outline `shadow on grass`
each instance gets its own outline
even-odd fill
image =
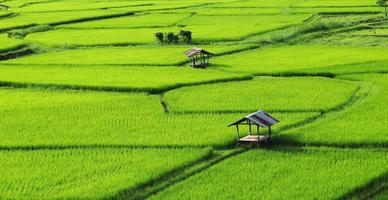
[[[151,180],[136,187],[124,190],[113,196],[105,199],[146,199],[151,196],[158,192],[162,191],[172,185],[182,181],[203,171],[220,162],[233,156],[235,156],[247,151],[247,149],[240,148],[230,151],[218,153],[213,153],[201,159],[185,165],[181,167],[171,171],[155,179]]]
[[[364,185],[360,187],[356,188],[348,193],[338,198],[338,200],[344,200],[369,199],[373,199],[377,196],[386,192],[388,192],[388,171],[380,176],[373,179]]]
[[[26,88],[40,88],[46,89],[69,90],[84,90],[95,91],[118,92],[130,92],[139,93],[144,92],[150,94],[161,94],[165,92],[183,87],[190,86],[200,85],[205,84],[211,84],[216,83],[238,81],[251,80],[253,76],[245,75],[243,76],[217,79],[205,81],[196,82],[192,83],[178,83],[160,87],[133,87],[127,86],[129,87],[111,86],[97,86],[87,85],[65,84],[39,83],[29,83],[6,81],[0,81],[0,87]]]

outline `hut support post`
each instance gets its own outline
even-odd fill
[[[204,67],[204,55],[205,54],[201,53],[201,67]]]
[[[249,120],[248,124],[249,122],[249,135],[252,135],[252,131],[251,122]]]
[[[268,127],[269,137],[271,137],[271,126]]]
[[[192,59],[192,67],[195,67],[195,57],[191,57]]]
[[[240,139],[239,126],[240,125],[236,124],[237,136],[237,140],[239,140]]]
[[[257,127],[257,135],[260,135],[259,128],[258,124]]]

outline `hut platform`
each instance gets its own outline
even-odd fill
[[[270,138],[269,136],[261,135],[249,135],[239,139],[238,142],[241,143],[246,143],[255,142],[259,143],[263,142],[267,142]]]

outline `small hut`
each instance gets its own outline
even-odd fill
[[[267,142],[271,137],[271,126],[272,126],[279,122],[279,120],[278,120],[267,113],[264,111],[260,110],[244,117],[229,125],[228,126],[228,127],[232,126],[236,126],[237,134],[237,140],[238,144],[242,143],[246,143],[257,142],[255,143]],[[247,136],[241,137],[240,135],[240,131],[239,127],[240,125],[244,125],[248,126],[248,132]],[[260,127],[264,128],[268,128],[268,132],[264,133],[264,132],[260,133]],[[256,134],[254,133],[253,132],[252,127],[256,126]]]
[[[190,61],[190,66],[196,68],[204,68],[208,66],[209,64],[210,57],[213,55],[212,53],[203,49],[195,47],[193,47],[193,48],[185,52],[184,54],[189,57]]]

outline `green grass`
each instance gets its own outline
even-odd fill
[[[336,32],[343,31],[357,27],[366,27],[359,25],[366,22],[364,21],[382,19],[382,15],[370,14],[354,14],[350,15],[336,14],[331,15],[325,14],[327,15],[315,15],[308,20],[303,23],[263,34],[255,35],[248,38],[244,41],[245,43],[260,42],[270,43],[274,44],[283,43],[293,44],[304,43],[316,43],[321,44],[325,39],[331,37],[324,37]],[[327,44],[324,41],[323,44]]]
[[[5,1],[2,3],[9,6],[13,9],[11,10],[18,9],[16,8],[27,6],[32,4],[30,3],[37,3],[41,4],[44,3],[48,3],[52,1],[50,0],[16,0],[18,1],[14,0],[8,0],[10,1]]]
[[[12,90],[12,88],[2,88],[0,91],[3,97],[0,101],[0,110],[4,111],[12,109],[26,109],[33,108],[51,107],[62,106],[70,104],[77,105],[82,104],[93,103],[91,102],[100,103],[106,101],[114,100],[119,98],[128,97],[124,94],[116,93],[96,93],[90,92],[68,91],[43,90],[33,89],[18,89]],[[49,104],[44,104],[44,102],[49,102]]]
[[[338,6],[340,7],[355,6],[353,7],[362,6],[374,6],[376,5],[375,2],[367,0],[344,0],[340,1],[334,0],[312,0],[308,1],[299,1],[302,2],[297,5],[300,7],[334,7]]]
[[[377,194],[379,195],[372,197],[376,200],[381,200],[388,199],[388,192],[384,191],[386,192],[383,191],[381,194]]]
[[[166,99],[169,104],[172,111],[177,111],[181,112],[190,111],[254,111],[258,109],[263,109],[269,111],[273,110],[292,111],[323,111],[340,105],[347,101],[357,88],[357,84],[341,81],[322,78],[274,78],[262,77],[249,81],[234,82],[183,88],[169,92],[165,95]]]
[[[210,151],[206,149],[148,149],[100,148],[96,149],[88,148],[83,149],[53,150],[40,150],[28,151],[18,150],[10,151],[6,150],[0,151],[0,163],[2,167],[0,174],[1,181],[0,186],[0,194],[3,199],[100,199],[114,196],[121,191],[137,187],[158,177],[191,162],[198,160],[208,155]]]
[[[189,25],[182,27],[160,28],[147,28],[125,29],[119,29],[115,28],[111,29],[90,29],[86,30],[80,29],[59,29],[52,31],[36,33],[28,35],[26,39],[31,42],[39,43],[50,46],[81,45],[98,45],[121,44],[133,44],[155,43],[157,42],[154,35],[157,32],[164,32],[162,33],[172,32],[177,33],[181,30],[188,30],[192,31],[194,42],[203,41],[219,41],[240,40],[247,36],[277,29],[301,22],[301,18],[307,17],[307,14],[302,17],[298,17],[299,21],[291,19],[288,21],[280,18],[280,20],[268,23],[265,21],[257,20],[257,23],[262,22],[259,24],[239,24],[238,21],[247,21],[252,16],[234,17],[222,17],[216,16],[212,18],[218,18],[221,20],[232,21],[227,25],[211,25],[212,19],[209,24],[191,24],[191,21],[187,22]],[[200,19],[199,20],[206,22],[206,19]],[[279,16],[272,16],[272,18],[276,18]]]
[[[362,73],[384,72],[388,72],[387,64],[388,66],[388,61],[386,60],[382,60],[384,61],[369,62],[365,63],[351,64],[339,65],[331,67],[323,67],[319,68],[303,69],[298,72],[311,74],[318,73],[329,73],[341,75],[341,74]]]
[[[317,45],[295,45],[293,46],[289,46],[271,47],[243,52],[214,59],[214,63],[220,65],[225,65],[225,70],[234,71],[249,72],[255,74],[270,73],[274,73],[297,70],[306,68],[325,67],[347,64],[351,64],[385,60],[384,56],[387,51],[385,48],[371,47],[351,47],[339,46]]]
[[[386,48],[387,46],[388,37],[382,36],[377,36],[369,35],[371,36],[363,35],[365,36],[357,35],[334,35],[336,36],[327,37],[320,40],[315,40],[311,42],[314,43],[334,45],[340,46],[338,45],[347,46],[372,46]]]
[[[4,10],[0,12],[0,21],[1,19],[1,18],[11,16],[9,15],[14,13],[10,11],[4,11]]]
[[[379,145],[386,146],[388,143],[388,135],[385,133],[388,128],[388,124],[383,122],[387,121],[388,111],[386,104],[387,104],[388,94],[387,87],[388,89],[388,76],[385,74],[368,74],[364,75],[355,75],[343,76],[343,78],[352,79],[373,83],[371,90],[367,95],[366,98],[358,102],[354,105],[340,112],[327,115],[327,117],[315,122],[293,130],[288,131],[280,135],[278,139],[287,141],[307,144],[352,145],[356,146],[359,145]]]
[[[13,49],[24,44],[25,42],[22,40],[15,39],[11,38],[8,38],[7,34],[0,34],[0,53],[7,51],[11,49]]]
[[[141,28],[137,29],[89,29],[85,30],[81,29],[58,29],[51,31],[29,34],[26,38],[27,41],[53,47],[80,46],[115,45],[145,44],[157,44],[157,41],[155,37],[155,33],[160,31],[164,32],[168,32],[171,30],[164,28]]]
[[[377,23],[376,25],[369,26],[365,29],[358,30],[335,34],[330,36],[319,39],[316,39],[310,42],[312,43],[316,43],[334,45],[360,46],[379,46],[385,48],[387,47],[388,35],[388,29],[380,27],[379,28]]]
[[[231,15],[254,15],[273,14],[271,15],[277,14],[281,14],[283,9],[279,8],[219,8],[205,7],[201,7],[199,8],[193,8],[177,10],[174,10],[174,13],[189,13],[194,12],[199,15],[216,15],[222,17],[222,16]],[[171,13],[171,11],[160,11],[157,13]]]
[[[388,162],[386,158],[387,154],[385,151],[363,150],[352,150],[320,149],[312,148],[298,149],[278,148],[280,149],[257,150],[253,150],[234,157],[222,162],[199,174],[193,176],[188,179],[169,188],[150,199],[336,199],[376,178],[386,172]]]
[[[1,20],[0,29],[7,29],[15,27],[19,27],[35,25],[40,24],[46,24],[59,23],[68,21],[77,20],[82,18],[99,17],[107,16],[119,13],[116,11],[104,11],[95,10],[91,11],[74,11],[58,12],[36,13],[22,13],[15,17],[3,19]]]
[[[383,9],[379,7],[375,6],[366,7],[362,6],[358,7],[353,7],[353,5],[351,6],[346,6],[332,7],[328,6],[324,7],[294,7],[289,9],[288,12],[291,13],[299,13],[297,14],[306,13],[310,13],[314,14],[315,13],[324,13],[337,14],[348,13],[350,14],[348,15],[361,13],[362,14],[370,12],[383,13]]]
[[[20,7],[21,6],[28,3],[34,2],[38,2],[40,3],[48,1],[48,0],[22,0],[17,1],[11,0],[13,1],[4,1],[1,3],[9,6],[12,8]]]
[[[210,41],[214,42],[219,41],[217,42],[228,41],[235,41],[242,40],[246,37],[253,35],[261,34],[266,32],[275,30],[293,25],[294,24],[288,23],[273,23],[275,24],[259,25],[254,25],[244,24],[240,25],[236,24],[218,25],[189,25],[183,28],[185,30],[189,30],[193,32],[193,41],[200,41],[205,42]]]
[[[349,35],[364,36],[388,36],[388,29],[381,28],[377,28],[375,29],[362,30],[358,31],[350,32]]]
[[[180,22],[179,24],[184,25],[225,25],[224,22],[227,21],[229,25],[244,25],[242,24],[264,26],[272,24],[282,24],[282,23],[286,24],[299,23],[309,18],[312,15],[306,14],[294,15],[225,15],[221,16],[203,15],[195,15]]]
[[[31,34],[26,37],[28,41],[39,43],[52,46],[77,45],[90,45],[140,43],[155,43],[156,41],[154,34],[157,32],[178,32],[181,30],[190,30],[193,34],[193,41],[214,41],[239,40],[246,36],[276,29],[300,23],[311,15],[294,15],[290,16],[282,15],[234,16],[204,16],[196,15],[180,22],[179,26],[167,28],[159,28],[125,29],[126,26],[141,26],[146,27],[149,22],[146,21],[152,18],[145,16],[140,17],[134,16],[109,19],[68,25],[71,27],[95,27],[97,28],[104,27],[104,29],[92,29],[88,30],[80,29],[58,29],[53,31]],[[165,23],[171,23],[169,16],[175,17],[176,22],[176,16],[172,15],[162,15],[160,14],[152,17],[159,19]],[[229,21],[228,25],[221,24],[222,21]],[[177,15],[181,18],[189,16],[187,15]],[[153,19],[153,23],[164,24],[154,20]],[[105,23],[110,25],[108,26],[100,25]],[[132,23],[131,19],[136,19]],[[119,27],[122,29],[117,29]]]
[[[284,7],[288,7],[292,5],[293,1],[294,0],[283,0],[275,1],[257,0],[250,0],[246,1],[234,1],[221,4],[217,4],[213,6],[209,6],[212,7],[229,8],[230,7],[239,7],[243,8],[248,7],[279,7],[283,8]]]
[[[164,90],[185,85],[197,84],[207,82],[211,82],[238,79],[250,79],[249,75],[237,74],[227,72],[223,72],[210,69],[198,70],[187,67],[161,67],[123,66],[77,66],[73,67],[67,66],[31,66],[27,65],[15,66],[0,66],[0,82],[9,82],[34,85],[45,85],[81,88],[88,88],[112,90],[137,91],[146,91],[151,92]],[[154,77],[157,73],[157,78]]]
[[[96,93],[92,92],[58,91],[53,91],[46,94],[45,91],[24,89],[17,90],[13,89],[4,89],[0,91],[2,98],[0,111],[0,134],[1,146],[15,147],[40,146],[102,145],[156,146],[223,146],[234,142],[236,137],[234,129],[225,126],[248,113],[217,114],[213,113],[203,113],[183,115],[179,114],[165,114],[160,104],[158,96],[149,96],[142,94]],[[275,113],[273,114],[283,122],[274,128],[275,133],[288,126],[294,125],[318,114],[317,113]],[[12,104],[6,103],[13,100]]]
[[[124,7],[132,7],[136,6],[149,5],[150,3],[149,2],[135,1],[127,2],[129,1],[72,1],[66,0],[64,1],[53,1],[45,3],[37,4],[31,4],[27,6],[20,8],[17,9],[17,11],[22,12],[50,12],[57,11],[55,12],[67,11],[90,10],[95,10],[111,8]]]
[[[194,40],[207,41],[241,40],[244,37],[255,34],[266,32],[293,25],[301,23],[304,20],[310,17],[310,15],[303,14],[305,15],[225,15],[223,16],[195,15],[179,23],[182,25],[186,25],[185,29],[192,31]],[[224,24],[225,21],[228,21],[228,24]]]
[[[155,27],[172,26],[191,15],[187,13],[179,14],[150,14],[141,14],[132,16],[115,18],[102,20],[85,22],[74,24],[65,25],[60,27],[71,28],[83,29],[92,28],[124,28]],[[111,32],[114,33],[114,31]]]
[[[28,56],[2,62],[0,63],[17,64],[55,64],[53,65],[68,64],[109,65],[178,65],[183,64],[189,60],[183,53],[192,47],[188,45],[174,46],[165,46],[159,45],[157,46],[144,46],[100,48],[95,48],[67,50],[62,51],[45,53],[37,55]],[[225,52],[245,47],[241,45],[229,46],[211,45],[213,46],[201,45],[201,47],[216,54]]]
[[[0,62],[0,199],[96,199],[147,198],[149,194],[155,199],[323,199],[362,198],[375,194],[386,182],[374,182],[387,174],[387,101],[388,97],[387,38],[388,33],[383,17],[384,8],[377,7],[375,0],[220,0],[216,1],[200,0],[181,1],[151,0],[132,1],[120,0],[0,0],[1,4],[11,5],[9,10],[0,12],[0,53],[27,46],[34,54]],[[272,143],[256,149],[235,148],[236,129],[227,125],[259,109],[265,110],[281,121],[273,129]],[[208,69],[194,69],[187,66],[188,58],[182,53],[194,46],[201,47],[216,54]],[[193,34],[193,45],[158,45],[154,35],[157,32],[178,32],[189,29]],[[345,32],[341,31],[368,27],[376,29]],[[387,195],[383,192],[374,198],[383,200]],[[247,127],[242,127],[240,137],[248,133]],[[22,39],[7,38],[7,32]],[[303,147],[308,146],[329,146],[333,148]]]

